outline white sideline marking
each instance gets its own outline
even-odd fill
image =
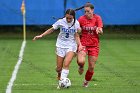
[[[13,84],[16,79],[16,77],[19,67],[22,62],[24,50],[26,45],[26,41],[23,41],[22,44],[19,56],[17,63],[15,66],[14,70],[12,74],[12,76],[9,82],[8,83],[6,91],[6,93],[12,93],[12,88]]]

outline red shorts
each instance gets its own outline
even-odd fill
[[[86,54],[90,56],[94,56],[98,57],[99,51],[99,46],[85,46],[85,48],[81,51],[85,51],[83,52],[88,53]]]

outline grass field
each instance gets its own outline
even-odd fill
[[[69,77],[72,83],[72,86],[68,89],[63,89],[57,90],[56,87],[57,82],[55,68],[55,61],[56,63],[55,54],[55,41],[56,41],[55,37],[50,39],[46,38],[34,42],[33,43],[31,39],[28,39],[24,53],[23,60],[17,75],[17,77],[15,81],[12,89],[12,93],[140,93],[140,39],[140,35],[136,34],[137,35],[130,35],[130,34],[123,36],[122,34],[121,36],[115,35],[110,38],[110,34],[106,35],[101,38],[100,45],[101,48],[99,58],[96,65],[94,77],[90,83],[88,88],[84,88],[83,89],[82,84],[87,67],[86,65],[84,74],[80,76],[77,71],[78,67],[76,63],[76,57],[72,62],[70,68],[70,72]],[[0,93],[5,93],[6,88],[11,77],[11,75],[17,62],[20,49],[22,43],[22,39],[11,39],[13,38],[8,39],[1,37],[0,38],[0,55],[1,53],[0,60]]]

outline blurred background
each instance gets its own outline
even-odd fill
[[[69,8],[73,8],[74,9],[79,7],[83,5],[87,2],[91,2],[95,7],[95,13],[100,15],[102,18],[104,25],[104,32],[113,32],[123,30],[132,31],[133,33],[137,33],[140,28],[139,26],[140,24],[140,10],[139,5],[140,1],[138,0],[92,0],[81,0],[83,1],[77,0],[31,0],[25,0],[26,12],[26,16],[27,34],[29,30],[30,31],[43,31],[52,25],[56,20],[55,18],[59,18],[64,16],[65,10]],[[0,0],[0,31],[2,32],[4,31],[5,33],[11,31],[16,32],[22,31],[22,26],[23,22],[22,15],[20,8],[21,8],[22,0]],[[83,9],[76,12],[76,16],[77,20],[81,15],[85,14],[84,13]],[[108,31],[105,30],[107,29]]]
[[[66,9],[70,8],[74,9],[84,5],[87,2],[91,2],[95,7],[95,13],[99,14],[102,18],[104,23],[104,25],[139,25],[140,23],[140,10],[139,5],[140,1],[138,0],[97,0],[81,0],[83,1],[77,0],[36,0],[25,0],[26,8],[26,15],[27,25],[49,25],[53,24],[56,20],[53,19],[53,17],[59,18],[64,16],[64,13]],[[0,0],[0,25],[22,25],[22,18],[20,9],[22,1],[23,0]],[[76,17],[79,18],[79,16],[83,15],[85,11],[81,10],[76,13]]]

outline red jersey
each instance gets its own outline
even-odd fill
[[[85,15],[81,16],[78,20],[80,24],[82,31],[81,38],[81,42],[83,46],[98,46],[99,44],[99,37],[97,33],[96,35],[96,28],[99,27],[103,27],[103,25],[101,17],[99,15],[93,14],[93,18],[91,19],[87,19],[87,17]]]

